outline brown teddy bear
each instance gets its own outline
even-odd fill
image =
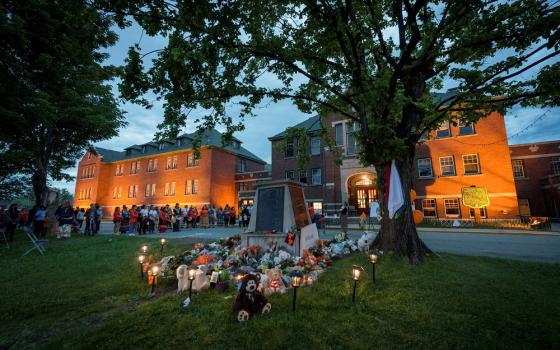
[[[269,313],[271,309],[271,305],[263,294],[257,290],[261,278],[257,275],[252,274],[248,274],[243,277],[240,289],[234,303],[233,310],[237,320],[241,322],[249,320],[254,314],[264,314]]]
[[[286,293],[286,287],[282,279],[282,275],[281,270],[277,268],[273,268],[266,271],[267,280],[266,285],[264,289],[264,296],[268,296],[274,293],[278,293],[282,294]]]

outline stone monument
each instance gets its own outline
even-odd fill
[[[300,255],[301,238],[300,233],[294,230],[295,235],[292,246],[289,239],[287,243],[287,234],[293,228],[300,230],[310,224],[311,220],[308,212],[302,183],[290,180],[278,180],[265,182],[257,185],[252,212],[247,232],[242,235],[242,245],[246,247],[257,244],[266,249],[270,246],[283,247],[293,254]]]

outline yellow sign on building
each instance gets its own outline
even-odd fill
[[[462,201],[465,206],[472,208],[480,208],[488,206],[490,203],[488,193],[485,187],[463,187],[462,190]]]

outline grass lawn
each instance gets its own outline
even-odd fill
[[[159,242],[148,238],[101,236],[49,242],[47,255],[41,256],[35,252],[21,258],[29,244],[20,237],[11,250],[0,248],[3,284],[0,290],[0,348],[107,349],[173,349],[196,348],[227,349],[242,348],[291,349],[454,348],[560,348],[560,266],[485,258],[465,257],[445,254],[441,260],[431,260],[416,268],[399,259],[382,256],[377,267],[377,284],[371,283],[371,267],[363,255],[356,254],[338,261],[312,286],[298,289],[297,312],[291,312],[292,293],[271,298],[272,313],[241,324],[234,319],[231,308],[234,292],[219,293],[212,290],[195,296],[187,309],[180,308],[180,303],[187,296],[174,294],[175,282],[160,286],[157,297],[147,298],[148,286],[141,282],[136,257],[142,243],[149,242],[154,250]],[[366,271],[358,285],[356,304],[351,303],[350,267],[355,263],[364,265]],[[177,253],[187,248],[186,244],[171,241],[165,252]]]

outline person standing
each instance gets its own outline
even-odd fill
[[[189,224],[188,217],[189,209],[188,205],[185,205],[184,208],[181,209],[181,214],[183,219],[183,223],[184,223],[186,229],[188,229],[188,222]]]
[[[148,230],[150,234],[153,234],[155,231],[155,225],[156,225],[159,214],[157,208],[152,205],[151,204],[148,214]]]
[[[81,231],[85,215],[85,212],[83,208],[77,208],[80,209],[76,211],[76,220],[77,224],[78,232],[81,233]]]
[[[145,206],[147,205],[142,205],[140,212],[140,219],[139,217],[140,223],[140,229],[139,234],[144,235],[146,234],[148,228],[149,220],[149,209]]]
[[[232,226],[235,226],[236,220],[236,214],[235,207],[231,205],[229,213],[230,220],[229,224]]]
[[[196,206],[194,206],[191,208],[191,212],[192,220],[191,219],[192,228],[195,229],[197,225],[198,217],[199,219],[199,214],[197,209]]]
[[[217,224],[218,226],[222,226],[223,224],[223,211],[222,207],[219,207],[216,213],[217,220]]]
[[[85,230],[85,235],[89,236],[94,234],[95,220],[95,209],[92,203],[90,206],[87,210],[85,214],[86,225]]]
[[[9,206],[7,214],[6,227],[5,233],[8,241],[11,242],[13,241],[13,236],[14,236],[17,225],[18,216],[18,211],[17,204],[14,203]]]
[[[133,205],[131,209],[130,211],[129,209],[129,233],[131,234],[135,234],[137,230],[137,224],[138,222],[139,214],[136,208],[136,205]]]
[[[102,219],[103,215],[102,208],[96,202],[95,207],[95,234],[97,234],[99,232]]]
[[[216,211],[214,206],[212,205],[210,205],[209,210],[209,223],[210,227],[215,227],[216,219]]]
[[[44,206],[39,206],[35,212],[34,219],[34,233],[38,238],[43,239],[45,238],[46,234],[44,227],[45,219],[46,221],[47,212]]]
[[[19,213],[17,227],[21,229],[22,228],[27,225],[28,219],[28,209],[23,207]]]
[[[113,215],[113,221],[114,225],[113,232],[115,234],[120,234],[120,227],[122,219],[120,208],[118,205],[117,207],[115,207]]]
[[[247,206],[244,206],[242,211],[240,215],[242,216],[242,224],[244,228],[248,227],[249,219],[250,221],[250,215],[249,210]]]
[[[168,227],[168,217],[167,208],[165,207],[160,207],[159,214],[158,212],[159,222],[159,227],[158,229],[159,233],[163,233],[167,231]]]
[[[181,209],[179,205],[179,203],[176,203],[174,208],[173,211],[173,219],[174,217],[173,226],[173,231],[177,232],[178,231],[180,230],[181,214]]]
[[[207,205],[204,205],[201,210],[200,215],[200,226],[203,228],[208,228],[209,224],[209,212],[206,206]]]
[[[345,235],[346,236],[348,229],[348,203],[346,202],[343,203],[345,204],[341,207],[340,212],[340,220],[341,230]]]
[[[230,208],[228,204],[226,204],[225,208],[224,206],[223,214],[224,226],[227,227],[229,226],[230,220]]]
[[[123,205],[123,207],[121,211],[121,217],[120,232],[121,234],[125,234],[128,232],[129,228],[130,214],[128,209],[126,205]]]
[[[308,211],[311,222],[312,223],[316,222],[315,221],[315,210],[312,203],[310,203],[308,207]]]
[[[71,231],[72,225],[74,221],[74,213],[72,208],[70,205],[68,200],[65,200],[62,206],[58,208],[55,214],[59,226],[57,234],[57,239],[69,239],[71,236]]]

